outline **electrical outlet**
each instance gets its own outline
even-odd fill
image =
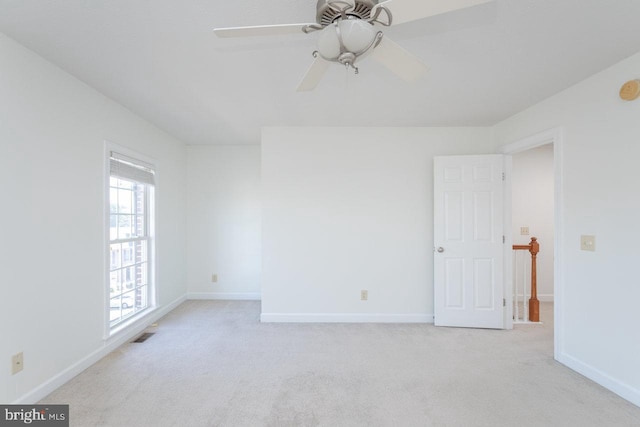
[[[529,235],[529,227],[527,226],[525,226],[520,228],[520,234],[523,235]]]
[[[217,283],[218,279],[218,275],[216,274],[212,274],[211,279],[211,280],[213,283]]]
[[[581,238],[581,250],[586,251],[595,251],[595,236],[587,235],[582,235]]]
[[[23,370],[24,361],[23,358],[23,351],[12,356],[12,375],[17,373]]]
[[[363,301],[367,301],[368,299],[368,291],[366,290],[361,290],[361,300]]]

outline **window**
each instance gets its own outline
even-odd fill
[[[154,211],[153,207],[155,175],[154,166],[129,157],[112,151],[109,160],[109,267],[109,326],[111,330],[125,321],[153,306],[153,297],[154,289],[152,267],[154,263],[153,237]]]

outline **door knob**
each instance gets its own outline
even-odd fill
[[[444,252],[444,248],[442,247],[438,247],[437,250],[438,253],[442,253]]]

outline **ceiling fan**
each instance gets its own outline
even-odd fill
[[[406,81],[413,81],[427,72],[427,66],[415,56],[384,36],[382,29],[389,27],[489,2],[488,0],[318,0],[316,22],[309,23],[240,27],[216,28],[213,32],[220,37],[241,37],[279,35],[303,32],[307,34],[318,31],[317,50],[313,52],[315,60],[298,86],[297,91],[309,91],[315,89],[327,70],[331,62],[339,63],[358,72],[357,62],[369,55]]]

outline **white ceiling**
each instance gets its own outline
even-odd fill
[[[640,0],[502,0],[389,28],[384,33],[428,64],[431,72],[414,84],[404,82],[374,61],[362,61],[357,77],[338,65],[332,66],[318,88],[312,93],[295,93],[295,88],[311,62],[317,34],[240,39],[219,39],[210,31],[215,27],[314,22],[316,0],[207,0],[0,0],[0,30],[65,70],[188,144],[258,144],[261,126],[459,126],[492,125],[640,50]]]

